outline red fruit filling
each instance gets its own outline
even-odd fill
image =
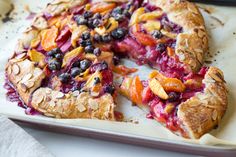
[[[143,83],[144,89],[143,99],[143,103],[147,104],[150,108],[150,114],[147,115],[148,118],[153,118],[162,123],[166,125],[166,127],[175,132],[178,132],[184,136],[186,136],[185,132],[184,132],[183,128],[180,127],[180,123],[177,116],[178,106],[183,102],[192,97],[197,93],[199,92],[203,92],[205,86],[202,82],[206,73],[208,69],[208,68],[204,67],[196,74],[190,74],[186,76],[181,79],[184,83],[186,87],[185,91],[181,93],[177,92],[171,92],[173,91],[167,92],[169,98],[166,100],[161,99],[157,96],[152,96],[154,95],[150,89],[147,82]]]

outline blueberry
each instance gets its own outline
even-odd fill
[[[98,19],[94,19],[93,22],[93,27],[98,27],[100,25],[101,21]]]
[[[88,22],[88,26],[89,28],[94,29],[95,28],[93,24],[93,20],[91,19],[89,19]]]
[[[156,50],[160,52],[161,53],[165,51],[166,49],[166,45],[162,43],[161,43],[156,46]]]
[[[118,65],[120,61],[120,57],[116,55],[113,57],[113,63],[114,65]]]
[[[111,16],[115,18],[115,20],[119,21],[123,20],[124,16],[123,15],[123,9],[120,7],[118,7],[114,9],[111,14],[113,15]]]
[[[101,42],[102,41],[102,37],[98,34],[95,34],[94,36],[94,40],[97,42]]]
[[[115,87],[112,85],[105,85],[104,90],[105,93],[108,93],[113,94],[115,91]]]
[[[84,50],[85,50],[85,53],[93,53],[94,49],[95,48],[91,45],[87,45],[89,46],[86,46]]]
[[[94,79],[94,83],[95,85],[101,82],[100,78],[99,77],[95,77]]]
[[[178,100],[180,96],[178,93],[174,92],[171,92],[168,94],[169,98],[168,100],[171,102],[173,102]]]
[[[112,39],[110,35],[108,34],[103,36],[102,37],[102,41],[106,43],[110,42],[111,40],[112,42]]]
[[[114,10],[113,8],[112,15],[121,14],[123,13],[123,9],[120,7],[116,7]]]
[[[93,16],[93,13],[89,11],[85,11],[83,15],[85,19],[87,19]]]
[[[87,25],[88,24],[88,20],[81,16],[77,16],[75,19],[75,21],[76,21],[78,25]]]
[[[127,9],[123,11],[123,15],[129,18],[131,17],[131,14],[128,9]]]
[[[82,39],[85,40],[91,39],[90,38],[90,32],[84,32],[82,35]]]
[[[71,75],[73,78],[80,74],[81,72],[82,74],[82,70],[80,68],[76,67],[75,67],[71,69]]]
[[[67,83],[69,81],[70,77],[71,76],[67,73],[63,73],[59,75],[59,78],[62,83]]]
[[[107,70],[108,69],[108,65],[104,60],[101,64],[101,68],[100,66],[101,70]]]
[[[80,61],[78,60],[79,61],[75,61],[72,65],[72,67],[80,67]]]
[[[111,32],[112,37],[115,39],[121,39],[125,36],[127,32],[126,29],[122,28],[119,28],[115,29],[115,30]]]
[[[58,53],[62,53],[61,52],[60,48],[56,48],[52,50],[48,52],[47,51],[47,55],[53,57]]]
[[[100,13],[95,13],[97,14],[94,14],[93,18],[94,16],[94,19],[101,19],[102,17]]]
[[[48,66],[49,69],[52,70],[60,70],[61,68],[61,62],[60,62],[55,59],[51,60],[50,59]]]
[[[86,46],[92,45],[92,41],[90,40],[82,40],[78,43],[83,47],[87,47]]]
[[[163,37],[162,33],[160,31],[156,30],[154,31],[153,31],[152,35],[155,39],[159,39]]]
[[[95,48],[93,52],[94,55],[99,56],[100,56],[101,52],[101,51],[99,48]]]
[[[89,60],[85,59],[81,61],[80,62],[80,68],[84,71],[90,67],[91,63]]]
[[[59,53],[55,55],[55,58],[59,60],[62,60],[63,59],[63,55],[60,53]]]

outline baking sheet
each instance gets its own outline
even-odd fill
[[[11,15],[12,19],[6,23],[0,22],[0,44],[1,42],[0,51],[1,56],[0,59],[0,113],[8,116],[12,118],[27,121],[39,122],[48,124],[61,125],[63,124],[68,125],[116,134],[126,134],[132,136],[137,136],[144,139],[153,139],[161,141],[170,141],[185,145],[189,143],[203,145],[207,147],[211,145],[219,145],[225,148],[236,148],[236,137],[235,133],[236,125],[236,109],[235,105],[236,93],[236,69],[235,71],[236,64],[235,60],[236,56],[236,7],[224,7],[205,5],[200,5],[203,14],[205,19],[210,39],[210,52],[206,58],[208,65],[213,65],[222,69],[225,75],[225,79],[228,84],[229,92],[229,100],[228,109],[221,123],[217,129],[205,135],[200,140],[192,140],[184,139],[173,134],[168,130],[153,120],[146,119],[146,113],[140,109],[132,106],[130,102],[121,96],[118,99],[118,106],[117,110],[121,111],[125,114],[125,119],[130,122],[114,122],[95,120],[74,119],[70,120],[55,119],[42,116],[30,116],[25,114],[23,109],[17,106],[16,103],[12,103],[6,100],[5,94],[6,90],[3,88],[4,80],[4,67],[7,60],[13,51],[17,41],[22,33],[31,22],[25,18],[29,15],[27,4],[31,10],[38,13],[50,0],[0,0],[0,13],[3,19],[11,5],[9,4],[14,4],[14,9]],[[144,79],[151,70],[148,66],[141,66],[139,69],[138,74]],[[137,67],[137,65],[130,61],[125,60],[124,63],[130,67]]]

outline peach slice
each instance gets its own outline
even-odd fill
[[[139,21],[139,17],[143,14],[145,13],[145,8],[142,7],[138,9],[132,14],[130,21],[129,26],[133,26],[133,25],[138,23]]]
[[[83,48],[81,47],[79,47],[65,54],[64,58],[63,59],[62,67],[63,67],[69,64],[70,61],[79,55],[83,52]]]
[[[142,103],[142,97],[143,85],[138,76],[135,76],[133,79],[133,80],[130,87],[129,93],[131,101],[138,105],[141,105]]]
[[[96,3],[91,6],[90,11],[94,13],[99,13],[106,12],[115,8],[116,6],[116,4],[114,3],[110,3],[98,2],[100,3]]]
[[[29,50],[28,53],[27,53],[30,58],[31,61],[36,62],[40,62],[44,61],[45,57],[43,54],[33,49],[34,50]]]
[[[184,92],[186,88],[184,84],[183,85],[182,81],[176,78],[166,78],[162,83],[164,90],[168,92]]]
[[[133,79],[130,77],[125,77],[123,81],[122,82],[121,87],[120,85],[120,90],[121,94],[127,97],[130,97],[129,92],[131,90],[129,90],[131,86]]]
[[[159,81],[155,78],[151,79],[149,82],[149,86],[152,92],[156,95],[162,99],[166,100],[168,99],[168,95],[165,91],[163,87]]]
[[[54,27],[47,29],[42,31],[41,34],[41,44],[43,48],[45,51],[49,51],[57,47],[57,45],[55,41],[58,35],[58,28]]]
[[[145,34],[140,32],[135,32],[134,35],[137,41],[143,45],[146,46],[155,46],[156,44],[156,43],[155,39],[150,36],[149,34]]]
[[[145,13],[139,16],[139,22],[143,21],[154,20],[161,17],[163,14],[163,12],[159,11],[155,11],[151,12]]]
[[[144,24],[143,25],[144,29],[148,32],[150,33],[154,31],[155,30],[160,30],[161,26],[161,25],[159,21],[150,20],[148,21]]]

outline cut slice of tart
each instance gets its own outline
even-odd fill
[[[148,108],[150,112],[148,115],[149,118],[153,118],[155,119],[173,132],[184,137],[191,138],[200,138],[204,134],[208,132],[215,127],[216,127],[222,118],[227,108],[227,91],[222,71],[214,67],[207,68],[203,67],[198,73],[194,74],[193,73],[181,79],[173,78],[169,78],[162,74],[154,70],[150,75],[149,80],[141,81],[137,76],[133,78],[131,77],[125,77],[120,87],[120,92],[127,97],[133,102],[139,106]]]

